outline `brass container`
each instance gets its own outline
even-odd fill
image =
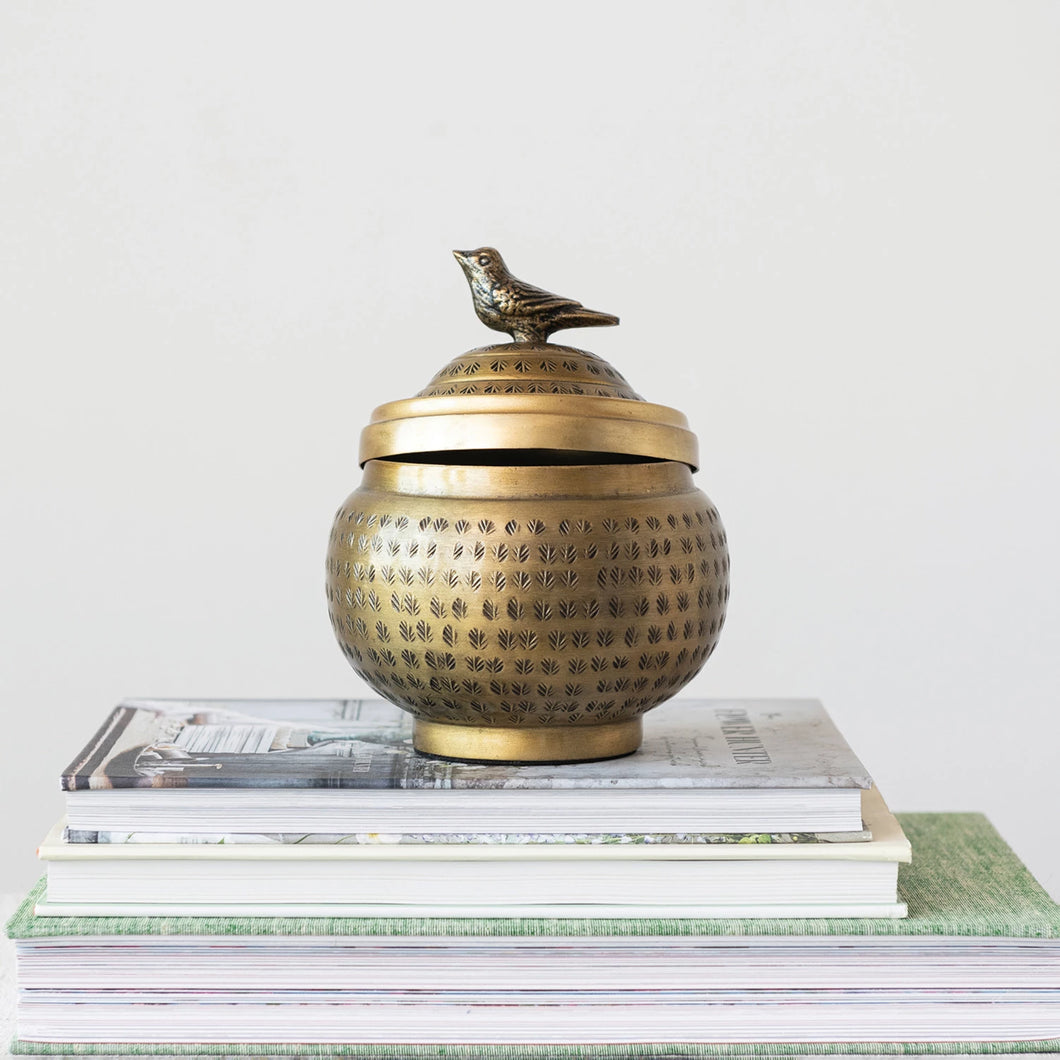
[[[363,481],[337,512],[327,553],[327,592],[330,618],[341,648],[358,674],[380,694],[414,715],[414,746],[422,752],[471,761],[548,762],[591,760],[631,753],[640,745],[642,714],[675,694],[699,671],[718,643],[729,593],[727,540],[716,509],[691,480],[698,461],[695,440],[680,412],[640,400],[616,371],[592,353],[533,340],[475,349],[448,364],[418,396],[378,407],[361,437]]]

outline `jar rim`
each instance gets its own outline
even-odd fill
[[[440,498],[475,498],[484,500],[522,498],[572,499],[588,501],[658,496],[698,492],[688,465],[679,461],[653,461],[642,463],[502,466],[496,465],[417,463],[388,458],[371,460],[365,464],[361,489],[417,496],[436,496]]]

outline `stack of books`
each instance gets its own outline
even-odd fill
[[[39,849],[48,871],[7,927],[16,942],[19,984],[16,1053],[212,1052],[430,1056],[506,1047],[505,1056],[718,1055],[764,1045],[861,1051],[898,1042],[904,1051],[1060,1050],[1060,911],[980,815],[891,815],[862,765],[815,700],[676,701],[649,717],[643,749],[629,758],[575,766],[499,766],[446,762],[413,753],[409,716],[379,701],[139,701],[119,705],[64,775],[68,814]]]
[[[565,766],[474,765],[429,758],[411,750],[411,716],[384,701],[179,702],[132,701],[119,706],[63,776],[67,813],[38,851],[47,865],[47,899],[36,908],[40,915],[162,915],[683,917],[902,916],[906,910],[897,897],[897,866],[910,858],[909,845],[860,763],[817,701],[673,702],[650,729],[639,753],[622,759]]]

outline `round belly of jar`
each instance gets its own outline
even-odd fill
[[[630,753],[640,745],[642,714],[672,696],[698,672],[715,648],[724,621],[729,567],[724,529],[710,500],[694,486],[688,466],[670,461],[606,464],[501,466],[370,460],[362,483],[336,514],[328,550],[327,585],[330,618],[341,648],[358,674],[384,697],[415,715],[414,743],[418,751],[471,761],[542,762],[592,760]]]

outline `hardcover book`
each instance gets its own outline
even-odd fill
[[[975,814],[908,814],[899,816],[917,856],[900,870],[899,892],[910,908],[908,919],[740,920],[357,918],[35,917],[36,888],[7,927],[17,946],[20,974],[17,1053],[116,1053],[424,1057],[430,1055],[538,1058],[837,1054],[1060,1052],[1060,911],[983,817]]]
[[[71,840],[147,831],[158,835],[313,834],[339,835],[500,833],[506,835],[679,835],[706,842],[712,834],[769,835],[788,842],[809,834],[844,833],[851,839],[864,838],[859,793],[872,785],[870,777],[819,703],[811,700],[675,701],[647,721],[642,750],[626,758],[574,765],[521,766],[461,764],[418,754],[411,746],[411,716],[393,705],[373,700],[194,701],[130,700],[118,706],[62,776]]]
[[[59,824],[37,850],[47,867],[48,897],[36,907],[40,914],[186,913],[321,916],[338,914],[503,916],[507,915],[578,916],[901,916],[906,910],[896,897],[897,866],[911,857],[909,844],[876,788],[863,792],[863,815],[874,837],[864,843],[736,844],[685,843],[365,844],[92,844],[63,842]]]

